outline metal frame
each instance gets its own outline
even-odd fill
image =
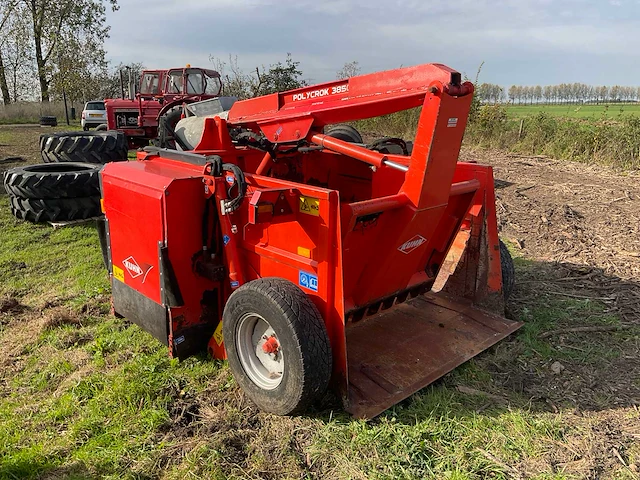
[[[284,278],[300,286],[322,313],[333,351],[333,385],[342,396],[346,408],[356,416],[371,417],[429,383],[517,329],[520,325],[474,307],[472,303],[504,313],[492,167],[457,162],[474,86],[460,81],[460,74],[440,64],[428,64],[348,79],[238,102],[229,111],[227,121],[214,117],[205,119],[202,139],[193,152],[185,154],[150,149],[138,154],[138,162],[108,164],[102,171],[105,211],[111,227],[111,249],[114,266],[131,257],[152,267],[157,266],[157,242],[164,244],[183,298],[183,305],[168,306],[170,354],[179,356],[179,345],[199,326],[211,333],[208,350],[217,358],[225,358],[221,327],[221,308],[232,291],[252,279],[273,276]],[[411,156],[384,154],[322,134],[324,125],[382,115],[422,105],[422,110]],[[142,279],[134,265],[132,274],[113,272],[113,282],[123,282],[162,305],[162,283],[155,272]],[[230,172],[213,176],[211,158],[241,167],[247,183],[247,196],[235,212],[223,207],[240,180]],[[266,153],[233,143],[229,133],[230,126],[251,130],[271,141],[272,151]],[[427,294],[434,284],[454,296]],[[223,268],[224,278],[201,274]]]

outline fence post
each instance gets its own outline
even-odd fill
[[[522,119],[521,120],[518,135],[518,140],[520,140],[523,132],[524,120],[524,118]]]

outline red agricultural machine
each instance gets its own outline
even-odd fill
[[[222,89],[220,75],[214,70],[188,67],[168,70],[146,70],[142,72],[135,98],[109,99],[105,100],[107,115],[107,126],[109,130],[119,130],[125,133],[131,149],[148,145],[150,140],[157,140],[160,146],[174,146],[173,129],[181,117],[181,105],[188,104],[219,96]]]
[[[176,128],[193,144],[189,153],[147,146],[135,162],[110,163],[100,172],[106,224],[104,240],[112,279],[114,311],[140,325],[168,347],[170,356],[181,358],[207,349],[214,358],[227,359],[238,384],[261,409],[279,414],[299,413],[331,384],[351,414],[370,419],[425,386],[518,329],[521,324],[504,319],[504,290],[512,279],[510,259],[498,240],[492,168],[457,161],[474,89],[459,73],[441,64],[428,64],[356,77],[237,102],[229,110],[214,115],[191,116],[180,121]],[[353,143],[324,133],[325,126],[423,106],[412,151],[400,139],[385,142],[399,149]]]

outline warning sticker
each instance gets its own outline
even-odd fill
[[[121,282],[125,282],[124,270],[117,266],[118,265],[113,265],[113,277]]]
[[[214,340],[219,347],[223,342],[222,322],[219,322],[219,323],[213,335]]]
[[[317,275],[303,271],[299,271],[299,285],[315,292],[318,292],[318,279]]]
[[[300,200],[299,211],[303,213],[315,216],[319,216],[319,208],[320,200],[315,198],[307,197],[300,196]]]

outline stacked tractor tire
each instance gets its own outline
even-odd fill
[[[101,132],[71,132],[47,134],[40,135],[40,143],[41,155],[44,163],[9,169],[4,175],[4,188],[9,196],[11,211],[17,218],[33,222],[64,222],[89,219],[101,215],[100,198],[99,172],[104,164],[113,161],[127,161],[128,146],[125,136],[119,131],[103,131]]]

